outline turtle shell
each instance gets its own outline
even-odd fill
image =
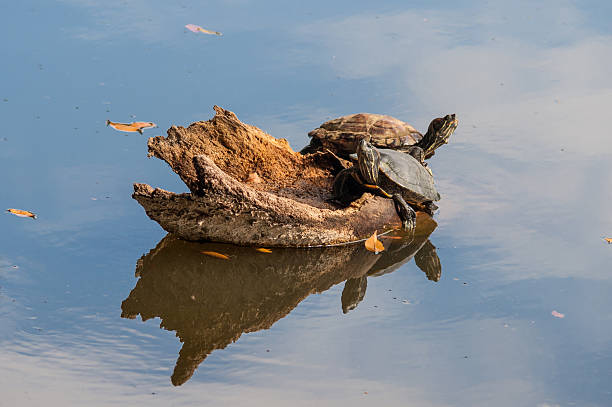
[[[401,152],[390,150],[379,150],[380,154],[379,177],[379,186],[384,189],[387,193],[400,193],[408,203],[419,204],[431,201],[436,201],[440,200],[440,196],[435,187],[433,177],[427,169],[412,156]]]
[[[368,113],[360,113],[341,117],[324,123],[318,128],[309,132],[309,136],[320,141],[324,147],[342,154],[350,154],[355,152],[359,140],[364,138],[376,147],[390,149],[396,148],[406,145],[412,145],[421,140],[422,134],[408,124],[392,116]]]

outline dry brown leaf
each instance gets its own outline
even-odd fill
[[[8,212],[20,217],[28,217],[34,219],[36,219],[37,218],[35,214],[31,212],[23,210],[18,209],[14,209],[10,208],[12,209],[7,209],[7,213]]]
[[[258,174],[255,172],[249,174],[245,182],[250,183],[261,183],[262,181]]]
[[[207,34],[222,36],[222,33],[205,29],[200,26],[192,24],[189,24],[185,25],[185,29],[186,28],[193,32],[201,32]]]
[[[115,129],[120,131],[129,132],[137,132],[141,134],[142,134],[142,130],[140,128],[133,126],[130,124],[121,123],[113,122],[109,120],[106,121],[107,126],[113,127]]]
[[[604,239],[608,244],[612,244],[612,238],[604,238]]]
[[[376,254],[385,250],[383,245],[377,238],[377,232],[375,231],[373,235],[365,241],[365,248],[370,251],[374,252]]]
[[[229,260],[229,258],[228,256],[217,252],[211,251],[201,251],[201,253],[211,257],[219,258],[220,259]]]
[[[129,125],[142,129],[149,128],[154,128],[158,126],[155,123],[151,122],[133,122]]]
[[[117,130],[127,132],[137,132],[143,134],[142,129],[156,127],[158,126],[152,122],[142,122],[122,123],[114,122],[107,120],[106,122],[107,126],[110,126]]]
[[[257,248],[254,250],[264,253],[272,253],[272,250],[265,248]]]

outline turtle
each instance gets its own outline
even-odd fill
[[[335,200],[344,205],[348,205],[367,191],[392,199],[396,210],[404,229],[412,230],[415,226],[416,214],[413,208],[419,209],[431,215],[438,208],[434,202],[440,200],[440,195],[436,190],[431,172],[420,163],[418,159],[409,154],[387,149],[378,149],[365,139],[361,139],[358,143],[356,153],[351,156],[356,162],[353,166],[342,170],[336,176],[333,183],[333,193]]]
[[[433,119],[428,128],[427,132],[423,135],[410,125],[391,116],[371,113],[359,113],[341,117],[325,122],[318,128],[308,133],[311,138],[310,144],[300,151],[301,154],[308,154],[324,149],[328,149],[344,158],[356,151],[359,140],[366,139],[375,147],[403,151],[411,154],[424,164],[424,159],[433,156],[436,148],[447,143],[458,124],[455,114],[450,114],[443,117]]]

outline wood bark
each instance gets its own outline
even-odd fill
[[[141,204],[150,218],[156,221],[166,230],[186,240],[223,242],[245,245],[300,247],[341,244],[366,239],[376,230],[380,233],[400,225],[392,200],[366,194],[346,208],[332,203],[331,188],[335,174],[347,164],[329,152],[302,155],[293,151],[286,140],[274,138],[256,127],[242,123],[233,112],[215,106],[215,115],[210,121],[194,123],[187,128],[172,126],[167,137],[160,136],[148,139],[149,155],[165,160],[192,192],[180,194],[153,188],[145,184],[135,184],[133,197]]]

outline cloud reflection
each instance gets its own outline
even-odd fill
[[[612,139],[603,124],[612,103],[612,82],[608,79],[612,66],[612,37],[609,32],[596,32],[576,4],[545,2],[526,15],[522,12],[533,7],[525,2],[523,9],[492,3],[460,9],[431,10],[425,9],[375,15],[370,13],[347,16],[336,21],[322,20],[296,28],[296,35],[313,46],[313,54],[305,54],[304,59],[345,79],[357,81],[375,81],[377,93],[386,93],[392,113],[420,127],[431,117],[442,112],[457,112],[460,125],[448,146],[432,159],[432,166],[442,197],[439,221],[460,245],[483,245],[494,250],[475,267],[507,271],[505,278],[518,279],[548,276],[575,276],[607,279],[604,258],[596,242],[612,223],[612,213],[608,209],[612,196]],[[592,216],[579,216],[586,209]]]

